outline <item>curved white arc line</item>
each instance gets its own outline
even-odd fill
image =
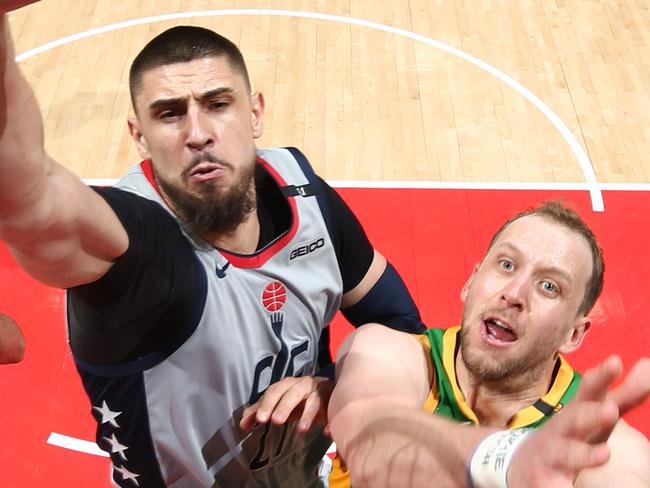
[[[108,458],[109,454],[98,447],[96,443],[52,432],[47,439],[48,444],[63,448],[94,455]]]
[[[98,34],[127,27],[160,21],[194,17],[237,15],[265,15],[298,17],[332,21],[347,24],[364,26],[378,30],[395,34],[433,46],[467,61],[501,80],[530,101],[537,109],[541,111],[566,141],[576,157],[585,178],[592,203],[592,210],[597,211],[604,211],[604,205],[600,185],[597,180],[591,161],[583,148],[568,128],[554,112],[535,95],[508,75],[478,58],[443,43],[412,32],[372,21],[322,13],[287,10],[252,9],[227,9],[174,13],[152,16],[116,23],[65,37],[25,52],[16,57],[17,62],[61,45]]]

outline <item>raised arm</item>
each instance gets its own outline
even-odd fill
[[[355,488],[367,486],[377,487],[464,486],[466,481],[466,462],[479,440],[494,430],[469,429],[424,412],[423,406],[428,393],[431,376],[423,349],[415,336],[392,330],[376,324],[369,324],[353,332],[342,345],[337,360],[337,384],[330,400],[329,411],[330,428],[338,450],[350,471],[351,483]]]
[[[12,40],[5,12],[31,2],[0,2],[0,239],[5,241],[20,264],[37,279],[52,286],[67,287],[94,281],[106,272],[114,260],[128,248],[128,237],[117,217],[105,201],[70,172],[47,155],[44,148],[43,125],[40,111],[33,93],[16,64]]]
[[[349,470],[353,487],[396,487],[467,486],[466,467],[476,448],[494,429],[459,425],[437,416],[425,413],[422,409],[429,387],[431,377],[422,347],[414,336],[373,324],[354,331],[345,341],[337,359],[337,384],[332,394],[328,412],[332,436]],[[502,485],[486,484],[483,474],[473,481],[475,486],[505,486],[506,475],[510,486],[569,488],[580,471],[606,464],[613,448],[604,442],[621,414],[641,404],[647,397],[650,372],[647,360],[640,360],[617,389],[608,394],[608,389],[621,373],[620,361],[612,358],[585,374],[579,394],[562,412],[528,437],[514,453],[511,464],[494,465],[492,472],[483,471],[489,479],[502,479]],[[481,452],[507,447],[512,441],[507,439],[498,446],[488,439]]]

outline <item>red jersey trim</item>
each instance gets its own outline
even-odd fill
[[[242,255],[234,253],[218,248],[215,248],[225,256],[232,265],[241,268],[257,268],[262,266],[290,242],[296,234],[299,226],[299,216],[295,199],[297,197],[286,197],[292,213],[290,229],[269,245],[256,253],[249,255]],[[140,164],[142,170],[146,178],[152,186],[161,197],[165,201],[159,187],[154,178],[151,160],[144,160]],[[267,172],[276,182],[281,187],[288,186],[282,177],[270,164],[260,157],[256,158],[257,163],[262,165]]]

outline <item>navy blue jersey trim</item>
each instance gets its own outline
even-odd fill
[[[546,416],[551,416],[554,412],[554,408],[553,406],[548,404],[539,398],[533,405],[534,407]]]
[[[322,190],[322,186],[320,185],[320,181],[306,157],[298,148],[292,147],[287,147],[284,149],[288,150],[298,163],[309,183],[309,195],[315,195],[331,241],[334,243],[335,240],[333,235],[332,218],[325,194]],[[330,343],[330,334],[329,327],[325,327],[321,333],[319,340],[319,346],[318,364],[320,368],[327,368],[333,361],[331,356]]]
[[[401,277],[393,266],[388,261],[385,270],[377,281],[361,300],[355,304],[341,310],[345,318],[353,325],[357,327],[370,322],[377,322],[394,329],[406,332],[421,334],[425,332],[426,328],[422,321],[417,307]]]
[[[332,242],[334,242],[332,230],[332,219],[325,195],[321,188],[320,181],[306,157],[300,150],[294,147],[286,147],[285,149],[289,151],[296,160],[308,180],[310,189],[310,194],[316,197],[318,204]]]
[[[74,360],[78,368],[89,373],[104,377],[115,377],[136,374],[156,366],[165,360],[183,345],[196,330],[201,320],[208,293],[208,285],[207,274],[198,257],[194,254],[193,259],[197,271],[196,275],[197,279],[196,287],[197,299],[194,303],[192,312],[187,318],[187,323],[192,325],[184,327],[179,327],[177,333],[173,336],[166,347],[158,351],[153,352],[134,360],[118,364],[100,365],[89,363],[73,355]]]
[[[125,488],[135,486],[132,480],[124,479],[123,473],[129,472],[137,476],[138,486],[152,488],[165,488],[165,484],[156,455],[151,433],[144,381],[142,374],[132,375],[126,378],[100,378],[80,372],[81,378],[92,404],[91,413],[97,423],[96,435],[95,439],[98,446],[109,454],[113,465],[112,477],[117,486]],[[111,448],[115,441],[128,449],[121,452]]]

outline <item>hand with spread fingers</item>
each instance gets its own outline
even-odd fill
[[[322,377],[302,376],[304,377],[288,377],[270,386],[258,401],[244,410],[240,426],[243,430],[248,430],[259,424],[270,422],[277,425],[281,425],[288,421],[298,421],[298,431],[306,432],[315,424],[325,426],[327,431],[327,407],[334,384],[332,380]]]
[[[576,477],[589,477],[589,469],[601,466],[608,462],[612,454],[607,442],[622,415],[645,401],[650,393],[650,358],[644,358],[638,361],[619,386],[608,393],[608,389],[622,373],[622,362],[617,356],[612,356],[598,366],[586,372],[578,393],[573,401],[545,425],[531,435],[515,452],[508,476],[508,486],[519,486],[565,488],[576,486]]]

